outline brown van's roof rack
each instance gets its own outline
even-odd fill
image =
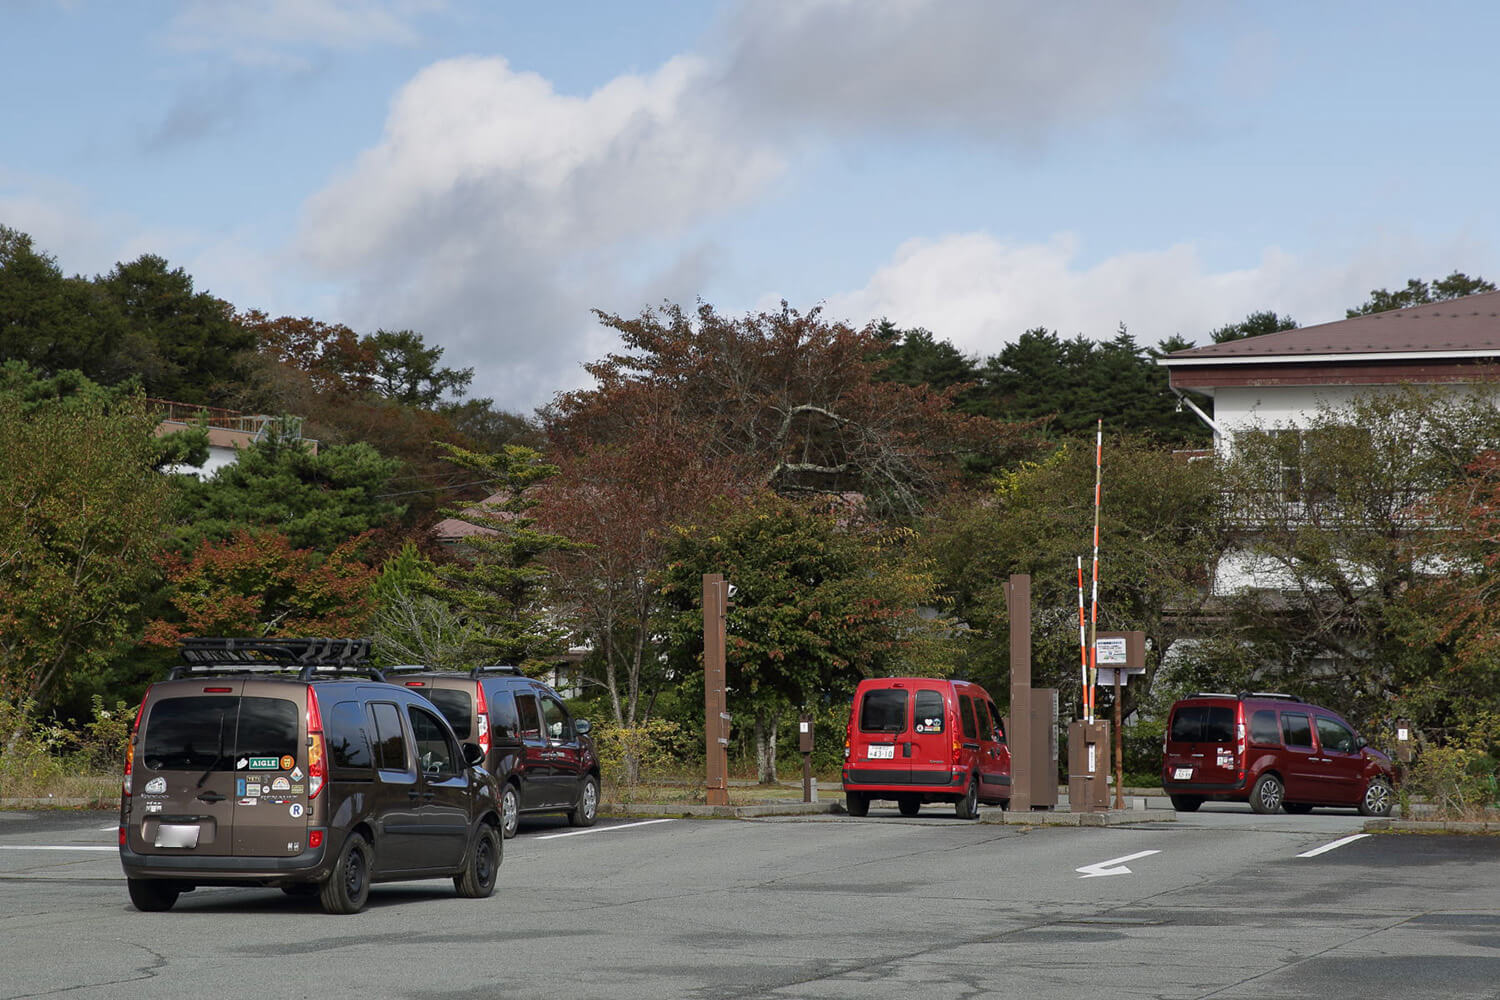
[[[371,641],[367,638],[281,638],[267,639],[232,637],[193,637],[180,640],[179,651],[184,663],[172,668],[170,679],[205,673],[286,673],[295,671],[299,680],[307,681],[320,674],[358,673],[384,682],[384,674],[369,663]]]

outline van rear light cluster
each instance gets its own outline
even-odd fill
[[[960,767],[963,763],[963,751],[959,736],[955,733],[952,740],[951,749],[951,762],[954,767]]]
[[[1243,780],[1247,763],[1248,747],[1246,719],[1243,701],[1238,701],[1236,711],[1236,755],[1238,780]]]
[[[127,745],[122,784],[122,795],[129,797],[132,793],[132,777],[135,748],[140,724],[150,687],[143,696],[135,718]],[[122,827],[120,836],[124,837],[124,828]]]
[[[314,829],[309,831],[308,836],[308,848],[315,849],[322,847],[324,842],[325,832],[323,829]]]
[[[308,736],[308,785],[309,799],[316,798],[324,786],[327,775],[327,767],[325,755],[325,745],[320,710],[315,689],[309,684],[307,690],[307,710],[306,717]]]
[[[491,749],[490,722],[488,715],[487,702],[482,682],[475,682],[476,694],[475,701],[477,717],[478,743],[487,759]]]

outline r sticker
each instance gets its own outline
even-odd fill
[[[290,816],[293,818],[299,818],[303,815],[304,809],[303,805],[300,803],[293,803],[289,809]]]

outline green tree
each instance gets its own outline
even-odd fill
[[[1221,574],[1258,582],[1227,603],[1228,627],[1216,652],[1222,667],[1255,677],[1258,685],[1282,684],[1292,692],[1331,701],[1366,722],[1386,714],[1392,697],[1441,680],[1452,652],[1439,642],[1412,643],[1411,598],[1455,553],[1444,548],[1456,538],[1449,518],[1435,519],[1433,501],[1463,481],[1475,457],[1500,444],[1500,415],[1486,393],[1459,397],[1414,387],[1360,398],[1344,406],[1323,406],[1302,428],[1264,428],[1236,433],[1234,452],[1222,469],[1234,521],[1244,527]]]
[[[137,376],[150,396],[178,401],[216,405],[232,396],[244,379],[246,359],[255,342],[253,334],[236,322],[232,305],[205,292],[196,292],[193,280],[183,268],[170,268],[166,259],[148,253],[131,262],[119,264],[95,282],[123,316],[124,330],[117,352],[118,375],[105,381],[118,381],[130,375]]]
[[[139,625],[139,596],[156,575],[155,559],[160,543],[167,484],[152,468],[160,453],[153,437],[157,419],[138,397],[114,398],[94,388],[49,400],[13,390],[17,383],[36,385],[22,365],[7,364],[0,394],[0,621],[0,697],[19,708],[34,702],[48,708],[104,668],[120,644],[130,641]]]
[[[1034,683],[1059,688],[1065,703],[1080,704],[1082,686],[1078,624],[1078,559],[1082,558],[1086,586],[1091,588],[1095,466],[1094,441],[1071,441],[1047,460],[999,477],[992,492],[956,499],[933,519],[926,533],[926,550],[934,558],[943,594],[953,602],[953,612],[964,624],[970,676],[1001,694],[1009,688],[1009,626],[1004,586],[1013,573],[1032,576]],[[1209,463],[1186,462],[1140,438],[1112,435],[1104,442],[1100,512],[1099,630],[1143,630],[1152,643],[1146,678],[1126,689],[1126,715],[1148,693],[1164,655],[1200,631],[1193,613],[1202,603],[1207,568],[1220,549],[1219,488]]]
[[[1409,279],[1405,287],[1394,292],[1384,289],[1373,289],[1368,300],[1360,306],[1346,310],[1347,318],[1453,299],[1475,294],[1496,291],[1496,285],[1482,278],[1471,277],[1459,271],[1455,271],[1445,278],[1436,279],[1430,283],[1419,279]]]
[[[383,457],[365,442],[327,447],[314,453],[308,443],[293,435],[288,424],[272,424],[265,438],[241,449],[234,464],[223,467],[209,480],[186,479],[179,485],[178,512],[185,524],[180,534],[185,545],[205,538],[222,540],[247,527],[277,527],[294,546],[328,553],[352,536],[388,525],[401,516],[404,507],[382,495],[401,463]]]
[[[122,318],[100,292],[85,279],[65,277],[53,258],[35,249],[30,236],[0,224],[0,361],[23,361],[49,375],[73,369],[99,379],[106,373],[118,342]]]
[[[409,541],[383,565],[371,590],[372,612],[368,631],[373,639],[376,658],[381,665],[424,664],[436,669],[467,669],[479,664],[477,654],[486,636],[483,628],[449,603],[440,584],[436,564]]]
[[[449,445],[441,445],[451,462],[482,480],[490,494],[485,500],[450,510],[449,515],[478,528],[456,544],[456,561],[438,568],[439,582],[454,607],[461,611],[475,629],[478,654],[494,662],[524,666],[551,663],[562,650],[568,629],[554,618],[544,601],[548,573],[545,558],[574,545],[568,538],[539,529],[533,512],[539,503],[536,489],[559,471],[534,449],[509,444],[496,453],[475,452]]]
[[[445,349],[438,347],[428,347],[419,333],[409,330],[393,331],[379,330],[375,334],[362,339],[361,344],[373,357],[373,383],[376,392],[403,405],[431,408],[437,406],[444,394],[462,396],[473,381],[474,368],[454,369],[438,366]]]
[[[1210,339],[1216,344],[1298,328],[1298,324],[1289,316],[1279,316],[1272,310],[1251,312],[1240,322],[1223,326],[1211,331]]]
[[[887,320],[882,320],[874,332],[882,346],[874,357],[884,364],[876,374],[876,378],[915,387],[925,385],[940,390],[961,387],[957,399],[961,407],[966,399],[961,389],[979,380],[977,360],[966,356],[948,341],[936,339],[930,331],[922,328],[900,329]]]
[[[669,608],[663,630],[671,637],[675,665],[684,673],[702,675],[702,575],[720,571],[737,589],[726,623],[726,654],[730,712],[752,721],[760,781],[776,782],[775,752],[778,724],[793,709],[813,707],[826,698],[848,697],[859,678],[890,673],[945,673],[952,669],[942,638],[946,622],[919,613],[936,602],[932,577],[923,566],[905,559],[902,549],[911,531],[858,526],[852,510],[824,502],[816,508],[766,492],[750,500],[721,503],[703,520],[678,531],[662,589]]]

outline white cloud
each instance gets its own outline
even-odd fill
[[[181,50],[226,52],[238,62],[261,65],[295,65],[299,60],[288,51],[305,47],[355,49],[378,45],[412,45],[421,38],[412,21],[445,5],[437,0],[188,0],[166,27],[165,41]]]
[[[305,206],[297,249],[323,275],[357,280],[345,313],[367,326],[410,326],[449,349],[445,361],[477,366],[493,376],[475,384],[508,407],[542,402],[553,388],[574,386],[595,324],[587,309],[617,301],[622,274],[636,268],[641,243],[682,234],[717,213],[752,198],[782,169],[774,152],[735,134],[697,100],[704,68],[696,59],[676,58],[648,76],[620,76],[584,98],[557,94],[543,77],[514,71],[501,59],[464,58],[435,63],[409,82],[395,98],[381,141]]]
[[[1172,49],[1185,6],[1175,0],[1071,0],[1047,4],[1026,0],[799,0],[773,3],[746,0],[727,18],[719,37],[726,65],[721,80],[735,100],[772,118],[789,118],[842,132],[872,128],[939,129],[1011,140],[1032,138],[1064,123],[1087,122],[1137,105],[1177,62]]]
[[[1212,269],[1196,246],[1186,242],[1162,249],[1119,254],[1088,266],[1079,263],[1081,241],[1074,234],[1061,234],[1045,243],[1010,245],[981,232],[907,241],[860,289],[829,297],[828,314],[859,324],[884,317],[903,327],[922,326],[969,354],[985,357],[996,353],[1027,329],[1042,326],[1067,338],[1080,334],[1101,340],[1113,337],[1122,322],[1143,347],[1177,334],[1205,344],[1208,331],[1268,308],[1308,325],[1342,319],[1344,309],[1364,301],[1370,288],[1403,286],[1407,276],[1448,274],[1456,261],[1495,261],[1495,249],[1466,236],[1426,242],[1404,235],[1371,233],[1364,245],[1345,258],[1321,249],[1294,254],[1271,246],[1252,265],[1230,269]]]

